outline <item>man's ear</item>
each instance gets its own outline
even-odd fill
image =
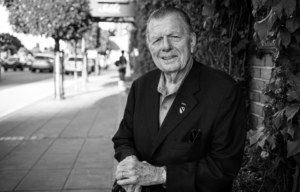
[[[196,42],[196,34],[193,32],[192,32],[190,37],[191,43],[191,51],[190,49],[191,53],[194,53]]]

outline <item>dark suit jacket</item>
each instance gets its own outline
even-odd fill
[[[149,72],[133,82],[128,98],[123,119],[118,130],[113,138],[115,153],[115,158],[119,161],[130,155],[136,155],[140,161],[146,161],[155,166],[166,166],[167,170],[167,179],[166,183],[167,189],[163,189],[161,185],[143,187],[143,191],[153,191],[194,192],[198,191],[203,192],[227,192],[231,191],[233,178],[237,175],[241,165],[246,134],[246,108],[242,92],[240,86],[226,73],[211,68],[195,61],[191,70],[182,85],[161,127],[159,129],[159,95],[157,88],[161,72],[157,69]],[[189,135],[192,129],[201,129],[201,138],[193,142],[189,142]],[[180,114],[180,107],[185,107],[184,111]]]

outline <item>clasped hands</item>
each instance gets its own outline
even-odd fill
[[[164,182],[162,176],[163,171],[164,173],[164,168],[162,167],[156,167],[151,165],[145,161],[141,162],[138,160],[136,156],[128,156],[122,161],[118,164],[116,171],[116,175],[117,183],[123,187],[126,191],[127,192],[140,192],[141,190],[141,186],[148,186],[152,185],[161,184]]]

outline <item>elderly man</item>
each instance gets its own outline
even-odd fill
[[[158,69],[149,72],[133,82],[128,98],[123,119],[113,139],[115,151],[115,158],[120,162],[117,167],[116,174],[117,183],[127,191],[148,191],[209,192],[227,192],[231,191],[233,179],[237,174],[241,166],[246,133],[246,110],[241,88],[228,74],[211,68],[199,63],[192,58],[196,41],[196,36],[191,26],[190,20],[186,13],[179,9],[170,7],[164,7],[153,12],[147,21],[147,43],[154,62]]]

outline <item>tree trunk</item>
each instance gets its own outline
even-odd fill
[[[82,38],[82,49],[83,59],[82,74],[82,80],[84,84],[88,82],[88,77],[87,62],[87,58],[86,47],[85,40],[86,39]]]
[[[54,74],[55,90],[55,99],[59,100],[63,100],[64,98],[63,81],[63,71],[60,56],[60,52],[59,39],[55,38],[55,58]]]
[[[75,56],[73,57],[75,57],[74,66],[74,74],[75,88],[76,92],[78,89],[77,82],[78,78],[77,65],[77,45],[78,41],[76,38],[74,41],[75,45],[74,52]]]
[[[96,76],[97,74],[97,77],[100,73],[100,69],[99,71],[100,65],[100,55],[97,50],[97,55],[95,64],[94,65],[94,72]]]

